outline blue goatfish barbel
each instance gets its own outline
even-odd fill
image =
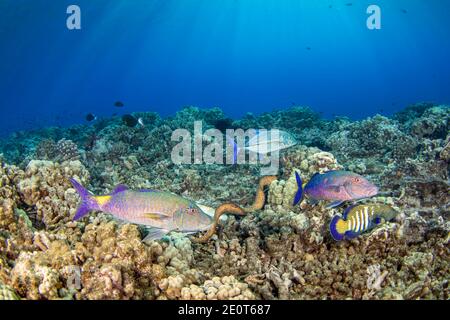
[[[128,222],[145,226],[150,228],[149,233],[143,241],[159,239],[171,231],[175,231],[187,233],[194,233],[209,229],[213,222],[213,219],[199,208],[195,202],[186,199],[172,193],[146,189],[142,190],[133,191],[122,185],[117,186],[112,193],[108,195],[98,196],[93,195],[79,183],[73,179],[69,179],[79,194],[82,201],[74,217],[74,220],[79,220],[93,210],[100,211],[110,214],[119,219]]]
[[[330,208],[338,206],[344,202],[368,198],[374,196],[378,193],[378,188],[365,178],[353,172],[338,170],[330,171],[321,174],[317,173],[311,177],[308,183],[304,186],[301,178],[297,171],[295,173],[298,189],[293,204],[294,206],[302,200],[303,196],[306,196],[314,201],[324,200],[333,202],[327,207]]]
[[[386,221],[391,221],[397,216],[398,212],[388,205],[380,204],[369,204],[365,205],[356,205],[348,207],[341,218],[339,215],[334,216],[329,225],[330,232],[333,238],[337,241],[345,239],[352,239],[363,233],[372,229]]]

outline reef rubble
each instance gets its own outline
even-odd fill
[[[30,132],[18,132],[0,142],[0,299],[256,299],[449,299],[450,190],[449,185],[450,153],[450,106],[421,103],[411,106],[391,117],[377,115],[360,121],[338,118],[327,120],[306,107],[295,107],[256,116],[249,114],[238,120],[229,120],[220,108],[206,109],[187,107],[172,117],[163,119],[156,113],[139,113],[147,126],[132,128],[125,126],[117,117],[68,128],[45,128]],[[300,144],[280,152],[279,176],[268,188],[266,206],[242,217],[230,216],[219,224],[217,233],[206,243],[196,243],[183,234],[171,233],[160,241],[142,242],[143,231],[139,226],[118,221],[103,213],[72,221],[79,199],[68,179],[74,177],[95,193],[108,193],[118,184],[125,184],[132,188],[149,188],[173,192],[214,208],[227,201],[244,206],[252,202],[261,164],[229,165],[173,164],[170,151],[176,143],[170,139],[172,131],[180,127],[192,131],[194,121],[203,121],[204,130],[226,123],[234,128],[275,128],[288,131],[296,137]],[[342,208],[326,209],[324,203],[312,204],[305,201],[294,207],[291,203],[297,188],[294,172],[298,170],[306,181],[315,173],[342,168],[362,174],[379,186],[381,194],[364,202],[388,203],[399,212],[397,219],[353,240],[337,242],[329,236],[328,223]]]

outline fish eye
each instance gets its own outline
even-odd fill
[[[194,213],[198,213],[197,212],[196,208],[190,207],[187,209],[187,213],[191,215],[196,214]]]
[[[355,177],[354,180],[354,182],[358,183],[362,181],[361,180],[359,177]]]

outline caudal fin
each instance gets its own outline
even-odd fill
[[[329,225],[329,229],[332,236],[336,241],[340,241],[344,239],[344,236],[346,232],[345,223],[343,219],[339,216],[337,215],[335,216],[334,216]]]
[[[92,196],[86,188],[85,188],[78,182],[75,179],[71,178],[70,181],[78,193],[81,198],[81,203],[78,208],[74,217],[73,220],[78,220],[82,218],[87,215],[90,211],[95,209],[93,205],[95,201]]]
[[[302,180],[298,172],[295,172],[296,180],[298,188],[298,190],[294,197],[293,206],[297,205],[302,199],[303,197],[303,191]]]

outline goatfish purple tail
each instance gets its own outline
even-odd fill
[[[303,196],[303,183],[301,178],[297,171],[296,170],[295,175],[298,188],[298,190],[294,198],[293,205],[294,206],[296,205],[302,200]]]
[[[89,191],[73,178],[70,178],[70,181],[75,189],[78,193],[81,198],[81,203],[79,206],[73,219],[75,221],[80,219],[87,215],[90,211],[95,210],[99,210],[97,201],[92,196]]]

